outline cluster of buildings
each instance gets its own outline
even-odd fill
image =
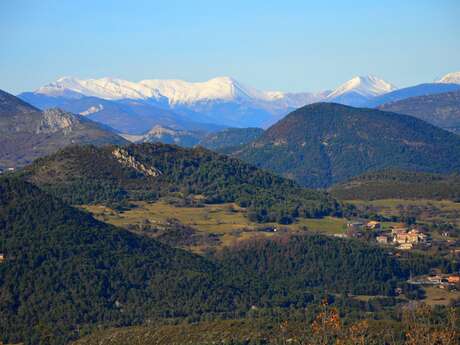
[[[437,274],[426,276],[420,276],[409,280],[408,283],[415,285],[434,286],[441,288],[448,289],[457,289],[460,285],[460,276],[457,272],[453,274]]]
[[[412,249],[415,245],[420,244],[427,244],[428,240],[428,236],[416,228],[409,229],[404,227],[393,227],[390,232],[382,234],[376,237],[377,242],[381,244],[392,244],[397,245],[399,249],[406,250]]]
[[[375,240],[380,244],[385,245],[395,245],[398,249],[407,250],[412,249],[415,245],[424,244],[428,244],[428,236],[417,228],[411,228],[399,226],[390,228],[390,230],[382,231],[382,226],[380,222],[376,221],[370,221],[366,223],[358,222],[349,222],[347,225],[347,231],[348,237],[360,237],[361,231],[371,230],[375,230],[376,232]]]

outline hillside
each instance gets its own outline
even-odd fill
[[[391,170],[384,170],[386,171],[370,172],[354,178],[349,181],[334,186],[329,190],[334,196],[340,199],[345,200],[361,199],[365,200],[388,199],[419,199],[442,200],[453,200],[460,201],[460,175],[455,175],[445,176],[443,175]]]
[[[49,109],[43,112],[36,108],[7,93],[0,90],[0,168],[24,166],[36,158],[52,153],[65,146],[77,144],[92,144],[96,145],[115,144],[126,144],[126,140],[116,134],[110,129],[81,116],[65,112],[59,109]]]
[[[266,131],[261,137],[245,147],[235,152],[234,156],[262,168],[267,169],[295,180],[302,185],[310,187],[325,187],[361,174],[367,171],[378,170],[390,167],[419,171],[447,173],[457,171],[460,167],[460,138],[454,134],[444,131],[414,117],[372,109],[356,108],[336,104],[319,103],[303,107],[291,113]]]
[[[229,128],[218,132],[209,134],[199,142],[199,145],[203,146],[211,150],[217,151],[226,150],[237,147],[247,144],[252,141],[257,139],[264,131],[260,128]]]
[[[187,317],[211,320],[222,315],[245,315],[253,304],[266,308],[305,307],[324,294],[324,288],[336,293],[349,292],[372,294],[392,294],[393,288],[407,276],[396,261],[377,248],[356,242],[317,236],[280,237],[273,241],[251,242],[203,258],[95,220],[92,216],[67,205],[23,180],[5,177],[0,179],[0,237],[4,258],[0,263],[0,309],[0,340],[5,343],[48,344],[65,344],[69,340],[101,326],[121,326],[172,319],[183,320]]]
[[[415,97],[408,98],[397,102],[387,103],[380,106],[379,109],[413,116],[423,120],[434,125],[453,132],[460,133],[460,91]]]
[[[145,238],[97,221],[89,215],[66,205],[29,184],[19,180],[2,178],[0,182],[0,216],[2,252],[6,259],[0,263],[0,335],[0,341],[15,343],[26,340],[26,344],[64,344],[69,337],[74,337],[91,324],[120,325],[148,318],[198,314],[203,312],[233,309],[238,296],[229,289],[222,289],[215,277],[216,267],[207,260],[181,250],[173,249],[154,240]]]
[[[231,276],[236,281],[241,280],[246,276],[257,278],[254,282],[262,281],[270,285],[271,289],[283,291],[288,300],[296,301],[295,293],[304,289],[313,289],[320,286],[327,291],[340,292],[346,291],[355,294],[382,295],[391,295],[398,279],[408,274],[399,267],[398,262],[379,248],[363,244],[356,241],[338,240],[322,236],[292,236],[269,240],[259,240],[242,242],[233,248],[226,249],[217,255],[217,259],[223,265],[225,276]],[[294,285],[297,289],[290,291],[285,288]],[[254,284],[250,290],[257,290],[258,286]]]
[[[235,202],[248,209],[248,217],[256,221],[263,222],[269,221],[290,222],[296,217],[319,217],[340,212],[340,205],[325,193],[302,188],[294,182],[269,173],[236,159],[214,153],[203,148],[187,149],[172,145],[143,143],[122,148],[113,146],[100,148],[92,147],[72,147],[36,161],[21,173],[31,182],[72,204],[104,203],[117,205],[126,203],[130,200],[140,200],[155,201],[162,197],[171,197],[187,204]]]

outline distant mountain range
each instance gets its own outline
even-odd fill
[[[234,156],[260,167],[273,171],[309,187],[325,187],[361,174],[367,171],[377,170],[391,167],[415,171],[438,172],[446,173],[460,170],[460,137],[452,133],[443,130],[411,116],[364,108],[357,108],[331,103],[316,103],[296,110],[268,129],[256,140],[234,152]]]
[[[0,90],[0,169],[22,166],[37,158],[54,152],[67,145],[86,144],[102,145],[107,144],[124,144],[129,143],[108,127],[90,120],[82,116],[69,113],[55,108],[42,111],[28,104],[14,96]]]
[[[268,127],[295,109],[316,102],[332,102],[354,106],[375,107],[388,102],[415,96],[460,90],[458,73],[450,73],[436,82],[398,90],[393,84],[374,76],[356,76],[335,89],[316,92],[301,92],[295,93],[276,91],[262,91],[243,84],[231,77],[219,77],[203,82],[188,82],[180,80],[144,80],[136,82],[113,78],[89,79],[81,79],[69,77],[63,77],[32,92],[21,93],[19,97],[42,109],[57,106],[69,111],[87,116],[92,119],[108,125],[121,132],[133,135],[144,134],[153,127],[158,125],[183,130],[201,130],[214,131],[216,125],[223,127]]]
[[[2,105],[6,112],[0,122],[3,133],[0,165],[4,167],[21,166],[36,158],[50,153],[70,144],[119,144],[128,142],[160,142],[188,147],[199,145],[225,153],[237,151],[252,141],[262,139],[260,129],[281,120],[273,128],[279,128],[285,115],[306,104],[324,101],[320,108],[325,108],[325,102],[358,105],[362,107],[374,107],[414,116],[442,128],[456,131],[460,125],[459,115],[460,107],[458,96],[460,92],[459,73],[449,73],[435,82],[398,89],[392,84],[373,76],[355,77],[333,90],[314,93],[287,93],[275,91],[261,91],[244,85],[229,77],[214,78],[206,82],[194,83],[177,80],[145,80],[137,83],[109,78],[83,80],[65,77],[31,92],[21,93],[20,97],[35,106],[21,104],[32,117],[13,115],[24,110],[19,108],[13,111],[8,106]],[[324,171],[298,173],[309,177],[305,180],[295,173],[286,175],[308,186],[325,186],[365,171],[366,169],[330,176]],[[310,131],[300,119],[297,125],[291,124],[293,131]],[[277,164],[279,159],[275,157],[261,163],[255,160],[257,164]],[[269,168],[284,174],[285,167],[274,166]],[[43,121],[48,121],[51,129],[39,129]],[[334,112],[348,112],[347,108],[335,108]],[[309,124],[321,122],[320,118],[312,118]],[[45,109],[60,108],[65,110],[40,110],[35,107]],[[8,100],[18,103],[22,101],[12,99],[10,94]],[[364,118],[364,122],[372,129],[372,124]],[[313,176],[319,174],[315,183]],[[428,171],[438,171],[434,168]]]

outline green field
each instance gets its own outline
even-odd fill
[[[274,223],[267,223],[261,224],[250,221],[246,216],[246,210],[232,203],[213,205],[206,205],[202,207],[177,207],[161,201],[156,203],[138,202],[133,202],[134,208],[122,212],[118,212],[103,205],[86,205],[81,207],[90,212],[98,219],[119,227],[127,228],[131,225],[141,224],[147,221],[154,225],[162,225],[172,218],[176,219],[181,223],[192,227],[199,232],[218,234],[222,244],[229,245],[239,240],[246,239],[256,236],[272,236],[274,232],[263,231],[269,227],[276,228],[278,232],[299,232],[308,231],[332,235],[345,232],[347,220],[343,218],[327,217],[320,219],[306,219],[302,218],[290,225],[281,225]],[[199,251],[204,248],[192,248]]]

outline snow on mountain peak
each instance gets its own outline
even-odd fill
[[[276,107],[296,108],[309,103],[325,100],[332,100],[336,97],[349,93],[356,93],[366,98],[378,95],[394,90],[394,86],[379,78],[372,76],[358,76],[353,78],[332,91],[316,93],[286,93],[278,91],[262,91],[246,85],[228,76],[221,76],[202,82],[190,82],[182,80],[172,80],[150,79],[134,82],[116,78],[82,79],[71,77],[62,77],[55,81],[36,90],[35,92],[52,96],[78,97],[91,96],[110,100],[131,99],[157,99],[167,100],[171,106],[181,105],[189,105],[201,102],[221,101],[226,102],[235,101],[244,103],[250,102],[265,106],[269,103]]]
[[[452,72],[445,75],[443,77],[436,81],[438,83],[447,83],[460,84],[460,71],[458,72]]]
[[[374,76],[370,75],[366,76],[356,76],[351,79],[338,87],[329,94],[327,98],[332,98],[340,96],[349,92],[354,92],[361,95],[366,97],[370,97],[379,95],[395,90],[396,88],[395,86],[389,83],[384,80]]]
[[[36,90],[35,92],[52,96],[62,96],[70,93],[79,95],[92,96],[110,100],[123,99],[142,99],[166,97],[170,104],[187,103],[191,103],[202,101],[224,100],[224,101],[249,99],[268,100],[280,98],[283,94],[279,92],[265,92],[246,86],[230,77],[225,76],[211,79],[204,82],[189,82],[181,80],[161,80],[157,79],[147,80],[143,80],[137,83],[115,78],[86,79],[86,80],[70,77],[62,77],[55,81]]]

